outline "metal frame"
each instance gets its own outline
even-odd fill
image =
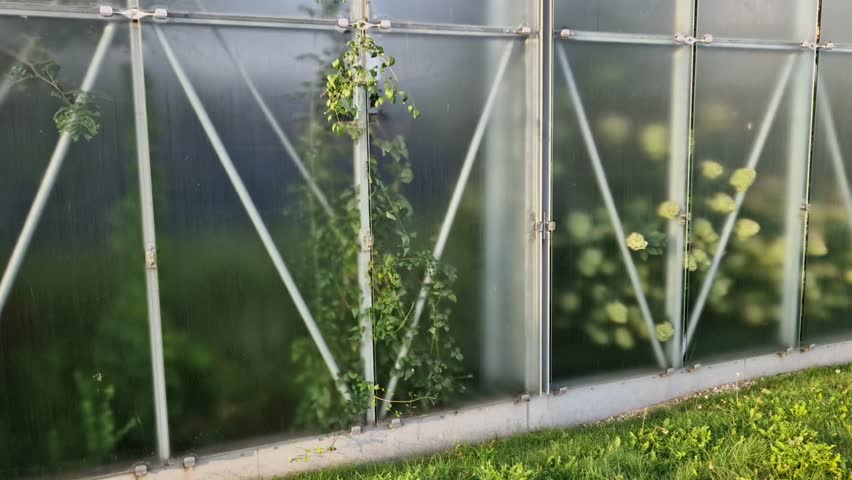
[[[759,41],[744,39],[579,31],[571,30],[553,31],[553,0],[540,1],[535,26],[494,26],[382,21],[382,33],[526,39],[528,51],[535,49],[537,84],[527,87],[535,93],[536,147],[529,150],[536,166],[535,251],[535,318],[539,348],[537,384],[540,396],[527,403],[507,402],[462,411],[454,416],[408,421],[400,430],[370,429],[364,437],[351,436],[336,445],[338,453],[308,464],[290,463],[288,455],[317,442],[305,440],[253,449],[246,455],[211,458],[198,466],[199,472],[232,472],[235,465],[248,477],[324,467],[360,457],[372,459],[428,451],[467,441],[593,420],[731,381],[734,371],[744,379],[811,366],[852,361],[852,342],[834,344],[780,358],[773,354],[703,368],[691,373],[681,369],[666,377],[645,377],[571,390],[568,394],[551,395],[551,232],[555,227],[552,216],[552,124],[554,61],[560,62],[595,175],[617,237],[625,236],[564,46],[568,42],[649,45],[688,47],[693,58],[697,48],[740,49],[795,52],[810,49],[814,51],[809,127],[812,139],[814,116],[820,114],[829,137],[829,151],[852,228],[852,199],[827,93],[816,82],[816,58],[821,48],[839,54],[852,53],[852,45]],[[200,12],[169,12],[166,19],[155,20],[154,31],[177,78],[333,378],[337,381],[341,372],[204,107],[160,25],[176,24],[343,31],[350,25],[342,20]],[[159,459],[166,460],[170,455],[156,256],[156,244],[140,21],[130,21],[130,44],[142,218],[147,269],[146,280]],[[670,224],[666,314],[675,324],[675,336],[667,356],[653,333],[649,340],[660,368],[682,366],[683,354],[693,340],[709,291],[722,260],[746,193],[736,195],[736,208],[725,221],[718,248],[687,321],[683,326],[683,291],[677,294],[678,277],[683,283],[683,260],[686,249],[686,226]],[[374,348],[369,315],[372,294],[369,275],[371,235],[369,199],[369,138],[366,115],[361,116],[363,133],[353,147],[353,176],[359,195],[361,251],[358,256],[358,274],[362,297],[360,321],[363,329],[361,349],[365,380],[375,382]],[[0,283],[0,314],[5,304],[68,151],[71,138],[61,134]],[[500,56],[495,77],[469,146],[432,254],[441,258],[515,45],[510,40]],[[104,17],[91,7],[0,2],[0,16],[101,20],[106,27],[79,90],[91,90],[121,17]],[[327,199],[311,177],[276,117],[221,32],[213,29],[282,146],[327,214],[334,215]],[[745,165],[756,167],[785,90],[793,75],[794,54],[783,68]],[[675,132],[672,137],[668,194],[686,210],[689,186],[678,181],[689,168],[689,149],[683,134]],[[407,330],[379,414],[385,416],[399,381],[398,367],[408,353],[424,309],[431,279],[426,275],[419,293],[412,323]],[[683,125],[683,108],[691,117],[693,108],[694,71],[690,70],[687,90],[677,80],[688,74],[678,61],[672,73],[677,84],[672,99],[672,126]],[[787,235],[802,240],[787,246],[790,253],[804,254],[806,223],[796,211],[798,195],[787,203]],[[654,323],[631,256],[623,242],[618,244],[647,327],[653,332]],[[808,172],[813,144],[809,143],[806,163],[798,163],[799,144],[791,145],[788,190],[799,192],[801,174]],[[793,298],[785,300],[783,338],[793,346],[800,312]],[[784,293],[801,288],[803,259],[785,265]],[[370,18],[369,0],[351,1],[351,19]],[[794,109],[789,120],[799,126],[806,109]],[[172,478],[174,467],[154,472],[152,477]],[[365,92],[358,92],[358,111],[367,112]],[[10,83],[0,83],[0,105],[6,99]],[[376,423],[374,408],[367,412],[367,423]],[[26,56],[35,44],[31,40],[20,52]],[[619,394],[627,389],[639,394],[629,399]],[[347,387],[338,381],[340,393],[349,399]],[[402,442],[399,447],[385,449],[388,441]],[[810,179],[805,180],[803,196],[807,198]],[[128,0],[130,8],[138,8],[138,0]],[[561,43],[554,54],[554,40]],[[693,36],[697,11],[693,13]],[[797,77],[794,84],[807,81]]]
[[[160,303],[157,257],[152,176],[151,172],[146,90],[141,23],[132,21],[128,24],[131,59],[131,69],[135,123],[141,215],[146,269],[146,287],[154,401],[154,407],[158,457],[162,461],[167,461],[171,454],[168,419],[162,326]],[[138,8],[138,0],[128,0],[128,7]]]
[[[541,32],[538,37],[538,72],[539,88],[537,101],[535,107],[539,112],[539,129],[538,133],[539,149],[537,157],[539,171],[539,202],[536,220],[536,234],[540,235],[538,248],[539,260],[539,280],[537,285],[540,302],[538,308],[539,333],[538,343],[540,359],[539,374],[539,395],[550,393],[552,378],[552,271],[552,237],[549,226],[553,225],[553,120],[554,34],[554,0],[542,0],[540,9],[539,26]]]
[[[372,315],[373,297],[370,267],[372,256],[373,239],[371,221],[370,196],[370,142],[368,96],[365,87],[359,87],[354,94],[357,112],[357,126],[359,134],[353,145],[353,179],[358,202],[359,218],[358,240],[361,244],[357,256],[357,278],[361,296],[358,318],[361,330],[360,349],[364,379],[372,388],[376,383],[375,359]],[[350,14],[353,21],[370,18],[369,0],[350,1]],[[366,416],[368,424],[374,424],[376,420],[376,410],[372,402],[367,408]],[[362,54],[358,60],[363,69],[369,68],[370,59]]]

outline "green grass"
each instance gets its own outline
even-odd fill
[[[420,480],[467,479],[500,480],[580,479],[852,479],[852,421],[848,415],[852,405],[852,366],[836,368],[821,368],[716,390],[622,419],[576,428],[535,433],[475,446],[460,446],[433,456],[382,464],[372,464],[300,475],[295,477],[304,480]]]

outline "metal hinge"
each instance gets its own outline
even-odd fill
[[[808,41],[804,41],[800,44],[803,49],[818,50],[816,49],[832,50],[835,46],[833,42],[828,42],[820,44],[815,42]]]
[[[116,14],[118,14],[126,17],[132,21],[138,21],[146,17],[152,17],[156,19],[166,19],[168,16],[167,10],[162,8],[155,9],[154,11],[146,11],[136,8],[131,8],[124,10],[116,10],[110,6],[99,6],[99,14],[104,17],[111,17]]]
[[[540,221],[535,223],[535,231],[542,234],[544,236],[546,236],[557,229],[557,225],[555,221],[550,221],[542,222]]]
[[[146,268],[150,270],[157,270],[157,256],[156,247],[153,245],[149,245],[145,251],[145,260]]]
[[[362,251],[371,251],[373,247],[374,243],[374,240],[372,235],[368,233],[362,236],[362,239],[361,243],[362,247]]]

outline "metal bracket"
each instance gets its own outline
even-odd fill
[[[689,45],[693,45],[699,43],[706,45],[712,44],[714,38],[712,34],[706,34],[699,38],[691,36],[686,36],[681,33],[676,33],[673,39],[675,44],[682,45],[682,44]]]
[[[156,247],[153,245],[149,245],[145,251],[145,260],[146,268],[150,270],[157,270],[157,256]]]
[[[513,32],[517,34],[524,36],[528,36],[531,34],[532,30],[530,26],[526,25],[522,25]]]
[[[391,421],[388,428],[393,429],[397,429],[401,427],[402,427],[402,420],[399,418],[395,418],[391,420]]]
[[[342,29],[347,30],[353,27],[366,30],[373,28],[379,28],[385,30],[389,30],[392,26],[391,20],[385,19],[381,20],[377,23],[369,22],[365,20],[360,20],[353,23],[350,19],[343,17],[337,18],[337,26]]]
[[[568,39],[575,34],[574,33],[573,31],[569,29],[563,29],[558,32],[558,34],[559,38],[564,39]]]
[[[195,466],[197,462],[197,458],[194,456],[188,456],[183,459],[183,465],[185,469],[190,469],[194,467]]]
[[[832,50],[835,46],[833,42],[828,42],[820,44],[815,42],[808,41],[804,41],[800,44],[803,49],[817,50],[818,49],[828,50]]]
[[[99,6],[99,14],[104,17],[111,17],[116,14],[118,14],[126,17],[132,21],[137,22],[146,17],[152,17],[156,19],[166,19],[168,16],[167,10],[162,8],[155,9],[153,12],[143,10],[136,8],[131,8],[124,10],[116,11],[112,6]]]

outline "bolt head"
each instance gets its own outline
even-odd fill
[[[134,467],[134,475],[137,477],[142,477],[147,475],[148,471],[147,465],[145,464],[139,464]]]
[[[341,28],[348,28],[350,24],[349,19],[341,17],[342,18],[338,18],[337,22],[337,26]]]
[[[562,29],[561,31],[560,29],[559,36],[560,38],[565,39],[569,38],[572,34],[571,30],[569,29]]]
[[[382,29],[387,29],[391,28],[391,21],[387,19],[384,19],[380,21],[379,26]]]

